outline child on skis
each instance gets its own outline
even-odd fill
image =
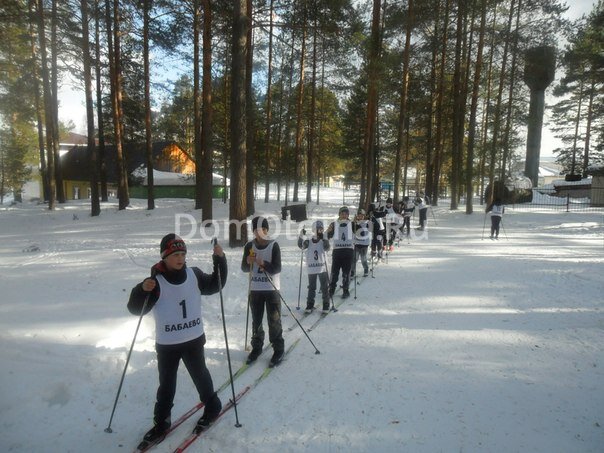
[[[338,219],[330,224],[327,231],[328,240],[333,238],[333,245],[331,277],[329,292],[331,297],[335,293],[340,271],[342,271],[342,281],[343,293],[342,298],[348,298],[350,295],[349,289],[350,277],[350,273],[354,257],[354,250],[352,226],[349,216],[349,211],[348,207],[344,206],[339,209]]]
[[[386,235],[384,244],[388,251],[393,251],[393,244],[400,228],[397,220],[398,214],[397,209],[394,207],[392,198],[388,198],[385,205],[384,210],[386,214],[385,216],[386,228]]]
[[[403,225],[402,229],[403,235],[405,232],[405,226],[407,229],[406,237],[410,237],[410,225],[411,217],[415,208],[415,204],[411,201],[409,196],[405,196],[401,205],[402,210],[403,214]]]
[[[415,204],[417,205],[419,212],[419,230],[424,230],[426,226],[427,220],[427,213],[430,203],[430,199],[423,193],[425,192],[421,192],[416,195]]]
[[[496,198],[486,209],[486,213],[491,212],[491,228],[490,239],[498,239],[502,217],[505,211],[505,208],[500,198]]]
[[[254,239],[245,245],[241,266],[242,272],[251,272],[251,289],[250,306],[252,317],[252,331],[251,342],[252,350],[248,356],[247,363],[253,363],[262,352],[265,335],[262,325],[265,307],[266,311],[269,334],[269,340],[273,348],[273,354],[269,365],[274,366],[281,362],[284,352],[284,342],[282,334],[281,313],[281,300],[278,292],[280,288],[281,256],[279,245],[276,241],[268,238],[269,225],[266,218],[256,217],[251,220]]]
[[[366,211],[361,208],[357,211],[357,214],[353,223],[354,241],[355,250],[354,265],[352,276],[356,271],[356,264],[360,256],[362,266],[364,271],[363,275],[364,277],[368,276],[369,268],[367,261],[367,251],[371,241],[370,222],[366,217]]]
[[[326,254],[330,247],[329,241],[323,237],[324,229],[323,221],[318,220],[312,223],[313,236],[309,239],[303,239],[306,232],[303,228],[298,239],[298,248],[305,250],[308,279],[308,293],[307,298],[306,313],[311,313],[314,308],[317,280],[318,278],[321,286],[323,313],[328,313],[330,308],[328,284],[329,284],[327,271]]]
[[[383,219],[386,215],[386,211],[377,209],[374,204],[369,204],[369,217],[371,224],[371,228],[370,230],[372,234],[371,247],[371,254],[372,260],[377,254],[377,259],[382,259],[383,242],[386,232]]]
[[[212,379],[205,362],[204,347],[206,340],[202,318],[202,295],[210,295],[219,292],[218,268],[224,285],[228,274],[226,258],[220,245],[216,244],[213,250],[213,271],[211,275],[203,273],[198,267],[186,267],[186,246],[183,240],[175,234],[168,234],[162,238],[160,245],[161,260],[151,268],[151,276],[135,286],[131,292],[127,307],[131,314],[140,315],[152,311],[155,319],[157,363],[159,375],[159,385],[154,411],[154,426],[144,436],[140,448],[162,440],[171,426],[171,411],[175,394],[179,362],[183,361],[195,385],[200,399],[205,405],[204,413],[197,423],[197,429],[205,429],[218,417],[222,407],[221,401],[214,390]]]

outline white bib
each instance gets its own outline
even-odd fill
[[[180,344],[198,338],[204,333],[201,309],[201,297],[196,276],[192,269],[186,267],[187,278],[182,284],[176,285],[171,284],[161,275],[157,275],[160,291],[160,296],[153,309],[156,328],[156,343],[165,345]]]
[[[370,225],[370,221],[368,220],[358,221],[357,224],[359,227],[356,232],[354,239],[354,244],[356,245],[369,246],[371,240]]]
[[[493,205],[491,213],[492,216],[497,216],[501,217],[503,214],[503,205]]]
[[[325,260],[325,251],[323,245],[323,240],[319,240],[316,244],[310,238],[308,247],[306,250],[306,256],[307,270],[308,274],[319,274],[327,271],[327,268]]]
[[[353,239],[352,225],[350,220],[344,220],[342,221],[336,220],[334,224],[334,234],[333,238],[334,244],[334,249],[349,248],[354,248]]]
[[[280,273],[274,274],[270,276],[275,286],[271,284],[263,270],[259,268],[258,264],[255,261],[252,266],[251,285],[251,291],[272,291],[280,289]],[[256,257],[260,257],[264,261],[271,262],[272,258],[272,253],[275,242],[271,240],[265,249],[257,249],[255,243],[252,243],[252,249]]]

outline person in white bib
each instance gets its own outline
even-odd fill
[[[330,247],[329,241],[323,237],[324,227],[322,220],[316,220],[312,226],[313,236],[309,239],[304,238],[306,231],[303,229],[298,239],[298,247],[306,252],[306,262],[308,278],[308,288],[307,303],[305,311],[309,314],[314,309],[317,281],[318,278],[321,288],[323,313],[328,313],[330,307],[328,288],[328,278],[326,257],[326,253]]]
[[[486,209],[486,213],[491,212],[491,230],[490,239],[498,239],[502,217],[505,211],[505,208],[500,198],[496,198]]]
[[[343,291],[342,298],[348,298],[350,294],[349,290],[350,274],[354,258],[354,249],[352,224],[349,218],[349,211],[348,207],[344,206],[339,209],[338,219],[330,224],[327,231],[327,235],[328,239],[333,239],[332,267],[330,276],[331,280],[329,290],[330,297],[335,293],[340,271],[342,272],[342,285]]]
[[[248,356],[247,363],[253,363],[262,352],[265,335],[262,325],[265,307],[266,311],[269,334],[269,340],[273,348],[273,355],[270,361],[271,367],[281,362],[284,352],[284,342],[282,334],[281,313],[281,301],[278,291],[280,287],[281,257],[279,245],[276,241],[268,238],[269,225],[267,218],[255,217],[252,221],[252,228],[254,235],[254,239],[246,244],[244,248],[241,268],[243,272],[251,272],[251,282],[250,286],[251,296],[249,300],[252,317],[252,333],[251,340],[252,350]]]
[[[369,268],[367,260],[367,252],[371,241],[370,222],[366,217],[366,211],[361,208],[357,210],[357,214],[353,223],[354,239],[355,252],[354,263],[352,274],[353,276],[356,271],[356,264],[360,256],[361,262],[364,272],[362,277],[367,277],[369,272]]]
[[[184,363],[205,406],[204,412],[197,425],[202,429],[210,425],[218,416],[222,408],[222,404],[215,391],[210,373],[205,363],[204,346],[206,340],[202,317],[202,295],[210,295],[219,292],[219,269],[224,287],[228,275],[227,262],[221,247],[217,243],[213,250],[213,274],[203,273],[198,267],[186,267],[186,246],[183,240],[175,234],[169,234],[163,237],[160,244],[161,260],[151,268],[151,276],[135,286],[131,292],[127,307],[130,313],[137,315],[146,314],[152,311],[155,319],[157,363],[159,375],[159,384],[153,418],[154,426],[145,434],[143,442],[156,442],[162,440],[171,426],[171,411],[176,390],[177,374],[180,361]]]

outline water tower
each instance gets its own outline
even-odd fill
[[[530,106],[529,111],[525,169],[525,175],[532,181],[533,187],[537,187],[538,183],[539,163],[544,110],[545,102],[545,90],[551,83],[554,80],[556,59],[555,53],[556,49],[550,46],[540,46],[531,48],[526,51],[525,57],[524,82],[530,87]]]

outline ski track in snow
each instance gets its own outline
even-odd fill
[[[484,213],[451,212],[442,204],[434,209],[437,224],[429,213],[427,233],[413,232],[408,244],[404,237],[385,263],[380,263],[352,296],[309,333],[321,353],[317,355],[298,327],[287,333],[294,320],[283,306],[285,347],[301,338],[286,360],[239,402],[238,414],[243,427],[236,429],[233,410],[188,450],[206,452],[571,452],[600,453],[604,444],[603,380],[604,320],[601,297],[604,292],[604,232],[602,211],[582,214],[506,210],[499,241],[488,240],[488,218],[483,240]],[[2,344],[0,451],[13,452],[131,452],[151,423],[157,378],[152,317],[143,318],[112,426],[114,434],[104,433],[138,318],[128,314],[125,305],[131,288],[145,277],[158,258],[160,237],[174,229],[175,214],[186,213],[199,217],[190,200],[157,200],[155,211],[146,211],[146,200],[132,200],[133,207],[119,212],[114,203],[103,204],[102,216],[91,219],[86,202],[71,202],[51,212],[32,204],[0,209],[0,337]],[[244,360],[247,278],[240,270],[241,249],[226,249],[229,267],[224,295],[228,339],[234,371]],[[229,379],[218,294],[203,300],[207,363],[217,387]],[[295,315],[302,316],[297,309],[300,254],[295,237],[279,239],[283,257],[282,294]],[[313,219],[333,220],[341,202],[342,190],[324,191],[321,205],[310,204],[307,231]],[[195,391],[186,370],[181,366],[173,415],[174,419],[195,403]],[[210,272],[210,243],[196,236],[187,241],[189,263]],[[270,348],[235,384],[236,391],[253,382],[262,372],[271,354]],[[194,416],[153,451],[172,451],[197,420]],[[256,201],[258,212],[279,215],[279,204]],[[225,220],[228,207],[215,201],[214,217]],[[306,329],[320,316],[315,312],[302,322]],[[304,309],[307,277],[303,273],[301,303]],[[220,393],[224,403],[230,396],[230,388]]]

